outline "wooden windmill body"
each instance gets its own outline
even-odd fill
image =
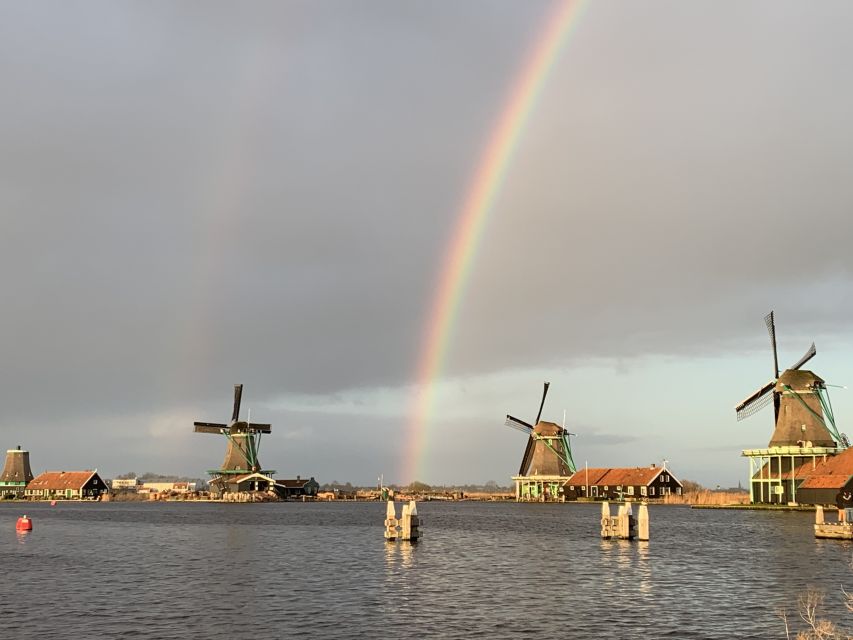
[[[7,450],[3,469],[0,473],[0,498],[7,497],[19,497],[23,496],[26,486],[34,477],[31,469],[28,451],[22,450],[20,446],[15,449]]]
[[[542,411],[549,387],[549,383],[545,381],[542,399],[535,423],[531,424],[510,415],[506,415],[506,424],[528,435],[527,443],[522,459],[518,475],[512,477],[516,485],[516,501],[564,501],[563,486],[576,470],[572,457],[568,438],[571,434],[563,427],[553,422],[540,421]]]
[[[847,437],[837,431],[825,381],[813,372],[801,367],[817,354],[814,343],[800,360],[779,374],[774,315],[772,311],[765,318],[773,349],[775,377],[735,407],[738,420],[744,420],[772,402],[774,409],[774,430],[766,448],[743,450],[742,455],[750,460],[750,500],[754,503],[796,503],[796,491],[807,475],[820,462],[847,447]]]

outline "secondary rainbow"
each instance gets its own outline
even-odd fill
[[[434,295],[418,362],[416,392],[407,428],[408,445],[400,475],[402,481],[412,481],[423,471],[420,467],[427,450],[427,433],[433,407],[436,381],[440,375],[452,334],[452,328],[484,227],[499,193],[515,150],[551,69],[578,22],[584,5],[582,0],[568,0],[558,4],[548,19],[541,35],[512,87],[509,98],[485,149],[462,204]]]

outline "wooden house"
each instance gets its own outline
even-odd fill
[[[211,482],[211,491],[217,494],[216,487],[222,487],[227,493],[264,492],[273,489],[276,481],[268,475],[258,472],[237,475],[222,475],[219,483]]]
[[[87,471],[58,472],[52,471],[43,473],[32,480],[27,484],[25,495],[32,498],[51,499],[99,499],[102,493],[108,492],[107,486],[95,470],[85,470]]]
[[[631,499],[640,500],[650,500],[661,499],[668,495],[682,495],[683,485],[666,467],[651,465],[647,467],[619,468],[584,468],[575,472],[563,486],[563,494],[566,500],[588,499],[617,500]]]
[[[312,476],[310,479],[303,479],[299,476],[295,479],[286,479],[276,480],[276,489],[284,498],[295,498],[305,496],[317,496],[320,486]]]

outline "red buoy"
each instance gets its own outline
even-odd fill
[[[16,527],[16,531],[32,531],[32,522],[26,514],[17,520]]]

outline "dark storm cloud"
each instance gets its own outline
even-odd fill
[[[353,385],[404,381],[411,370],[436,268],[466,175],[494,115],[494,105],[543,11],[501,8],[485,17],[476,11],[442,12],[393,4],[372,7],[261,4],[248,13],[228,4],[181,9],[169,4],[101,4],[82,12],[60,5],[6,6],[0,47],[6,96],[0,133],[0,205],[3,209],[2,278],[10,310],[4,316],[3,375],[6,411],[12,414],[38,404],[48,413],[175,403],[242,379],[260,394],[286,390],[324,392]]]
[[[787,357],[793,362],[809,344],[801,335],[848,331],[853,263],[849,250],[853,185],[846,177],[853,140],[850,116],[853,96],[842,79],[844,62],[853,52],[839,19],[845,5],[825,5],[817,13],[796,5],[747,3],[723,12],[718,5],[665,4],[630,8],[613,3],[593,6],[545,94],[486,235],[470,287],[457,340],[457,366],[477,366],[489,370],[514,357],[540,363],[595,356],[629,357],[646,353],[692,354],[765,347],[761,317],[773,307],[778,311],[781,340],[796,352]]]
[[[62,3],[7,4],[0,11],[0,72],[4,94],[0,123],[0,281],[4,294],[0,426],[39,423],[48,431],[66,419],[78,425],[115,416],[116,434],[171,411],[228,413],[231,383],[243,381],[251,403],[291,393],[332,397],[341,390],[411,384],[436,281],[461,202],[516,76],[549,16],[550,3],[252,3],[92,3],[72,7]],[[577,358],[722,352],[765,347],[761,318],[771,307],[779,312],[780,338],[796,360],[813,332],[844,332],[851,308],[850,207],[853,94],[847,85],[849,7],[842,3],[643,4],[590,3],[541,94],[485,230],[455,328],[446,372],[459,376],[524,367],[568,366]]]

